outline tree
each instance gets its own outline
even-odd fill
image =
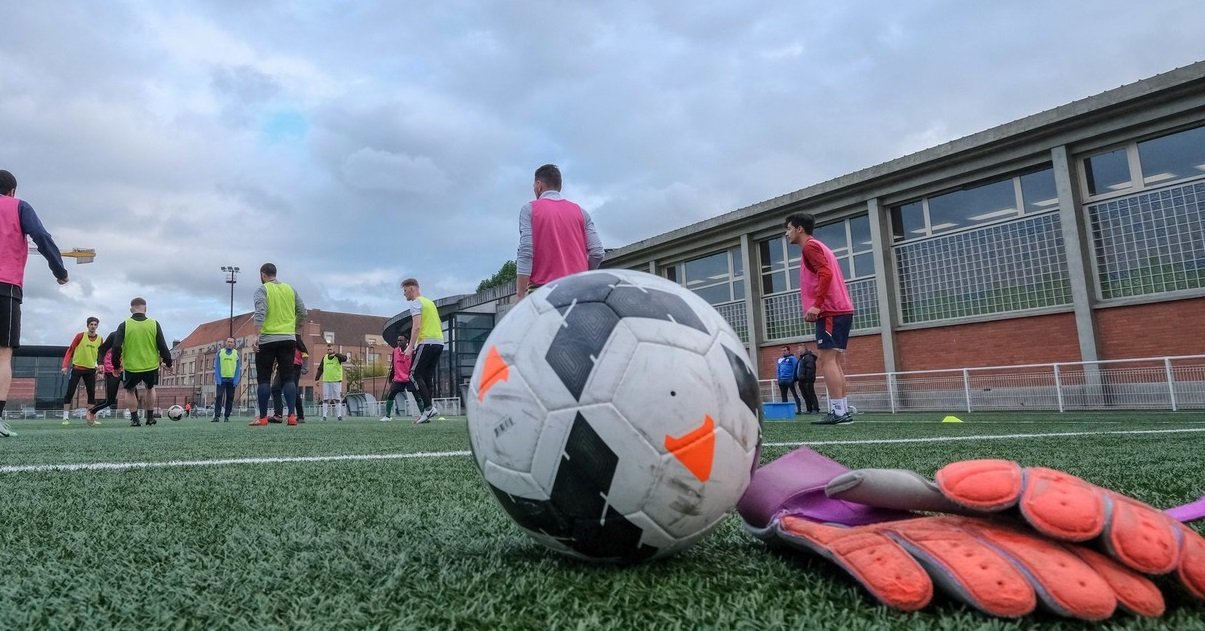
[[[344,373],[346,380],[348,393],[367,392],[365,386],[366,382],[378,386],[383,382],[383,378],[387,372],[387,366],[375,362],[371,365],[359,365],[350,363],[344,364]],[[375,397],[378,393],[373,393]]]
[[[502,286],[516,279],[516,262],[513,260],[507,260],[493,276],[480,282],[477,288],[477,292],[496,287]]]

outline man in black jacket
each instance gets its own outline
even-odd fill
[[[816,367],[816,355],[808,348],[804,346],[804,352],[800,355],[797,365],[797,380],[807,407],[806,414],[818,413],[820,409],[815,389]]]

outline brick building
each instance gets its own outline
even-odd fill
[[[695,291],[718,309],[748,345],[763,379],[772,378],[781,346],[812,342],[811,326],[803,321],[798,297],[799,248],[785,243],[782,221],[790,212],[811,212],[818,218],[816,234],[838,257],[857,311],[848,356],[847,373],[873,373],[1205,354],[1205,62],[1199,62],[607,252],[604,267],[621,267],[659,274]]]
[[[1060,395],[1057,369],[1018,366],[1205,354],[1205,61],[1162,74],[609,251],[602,265],[658,274],[696,292],[716,308],[748,346],[761,379],[773,379],[781,347],[814,343],[814,326],[803,320],[799,297],[800,249],[785,242],[783,222],[794,211],[818,216],[816,235],[836,254],[857,310],[845,370],[866,380],[851,387],[865,409],[925,408],[954,409],[972,397],[966,377],[955,369],[1006,366],[1004,371],[983,371],[982,381],[997,380],[975,395],[996,409],[1039,405],[1048,409],[1162,406],[1170,394],[1173,406],[1205,407],[1205,361],[1186,359],[1175,368],[1179,385],[1170,385],[1172,368],[1161,361],[1129,363],[1108,375],[1087,366],[1067,375]],[[487,334],[510,306],[514,283],[474,295],[438,300],[449,349],[441,359],[436,387],[449,397],[462,392]],[[944,371],[910,394],[893,377],[909,371]],[[408,314],[400,314],[387,325],[387,334],[408,326]]]
[[[365,366],[383,373],[389,357],[389,348],[381,336],[387,317],[344,313],[310,309],[302,329],[303,340],[311,354],[308,374],[301,381],[303,401],[314,401],[313,377],[320,355],[325,352],[326,341],[331,339],[338,352],[347,354],[349,366]],[[217,352],[230,332],[231,320],[222,319],[200,324],[185,338],[173,344],[172,353],[175,369],[174,374],[164,376],[158,389],[161,403],[167,405],[189,401],[202,405],[212,404],[215,394],[213,363]],[[241,404],[254,404],[256,376],[253,353],[246,339],[257,331],[249,313],[235,315],[233,322],[234,337],[240,353],[244,378],[236,393],[236,400]],[[371,391],[379,390],[384,384],[384,377],[378,377],[366,387]]]

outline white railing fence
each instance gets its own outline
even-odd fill
[[[1205,410],[1205,355],[1192,355],[1070,363],[1062,363],[847,375],[847,398],[861,411],[895,412],[912,411],[1071,410]],[[780,401],[779,389],[776,380],[762,380],[760,384],[763,401]],[[817,378],[815,389],[820,400],[828,399],[823,378]]]

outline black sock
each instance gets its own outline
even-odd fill
[[[6,402],[7,401],[1,400],[0,401],[0,417],[3,417],[2,416]]]

